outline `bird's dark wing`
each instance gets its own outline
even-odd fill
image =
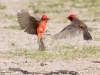
[[[83,39],[86,40],[92,40],[92,37],[90,33],[88,32],[91,31],[87,25],[83,22],[80,20],[76,18],[75,17],[74,22],[77,22],[82,29],[83,35]]]
[[[20,25],[21,28],[25,30],[25,32],[29,33],[30,34],[37,34],[37,31],[36,30],[39,24],[39,20],[38,22],[32,15],[31,17],[27,10],[23,9],[19,12],[18,11],[17,18],[18,16],[18,21]]]
[[[83,39],[86,40],[92,40],[92,37],[88,30],[89,29],[83,29]]]
[[[80,25],[78,25],[73,22],[71,24],[67,26],[61,31],[57,34],[53,35],[52,39],[53,38],[54,39],[58,39],[71,38],[79,34],[82,30],[79,26]]]

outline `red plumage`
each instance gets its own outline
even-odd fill
[[[43,14],[40,20],[36,20],[34,17],[29,14],[27,10],[23,9],[22,8],[21,12],[20,12],[17,14],[18,20],[19,23],[21,28],[25,30],[24,31],[30,34],[33,34],[38,36],[38,40],[39,48],[45,48],[44,45],[42,38],[42,36],[46,28],[47,21],[49,20],[49,19],[47,15]]]

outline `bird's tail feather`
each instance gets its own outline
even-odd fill
[[[92,40],[92,36],[91,35],[88,31],[87,29],[83,29],[83,36],[84,40]]]

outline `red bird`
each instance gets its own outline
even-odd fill
[[[30,33],[28,34],[33,34],[38,36],[38,41],[37,41],[39,45],[39,49],[41,49],[45,48],[42,38],[42,36],[46,28],[47,21],[49,20],[48,16],[44,14],[42,16],[40,21],[39,19],[39,21],[34,18],[34,17],[29,14],[27,10],[22,9],[21,12],[20,12],[17,14],[18,20],[19,23],[21,28],[25,30],[25,32]]]
[[[77,35],[78,35],[78,32],[79,34],[82,30],[83,34],[83,39],[86,40],[92,40],[92,37],[89,32],[88,29],[87,25],[77,18],[76,17],[74,14],[71,14],[67,17],[71,22],[72,23],[67,26],[61,31],[57,34],[54,35],[53,38],[56,39],[68,38],[69,36],[71,38]]]

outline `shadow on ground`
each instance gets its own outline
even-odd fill
[[[70,75],[80,75],[78,72],[65,70],[60,70],[48,72],[42,73],[44,72],[29,72],[25,70],[23,70],[19,68],[9,68],[10,71],[16,72],[20,72],[24,74],[29,74],[34,75],[38,74],[36,75],[40,74],[47,75],[59,75],[63,74]]]
[[[91,61],[94,63],[100,63],[100,61]]]

